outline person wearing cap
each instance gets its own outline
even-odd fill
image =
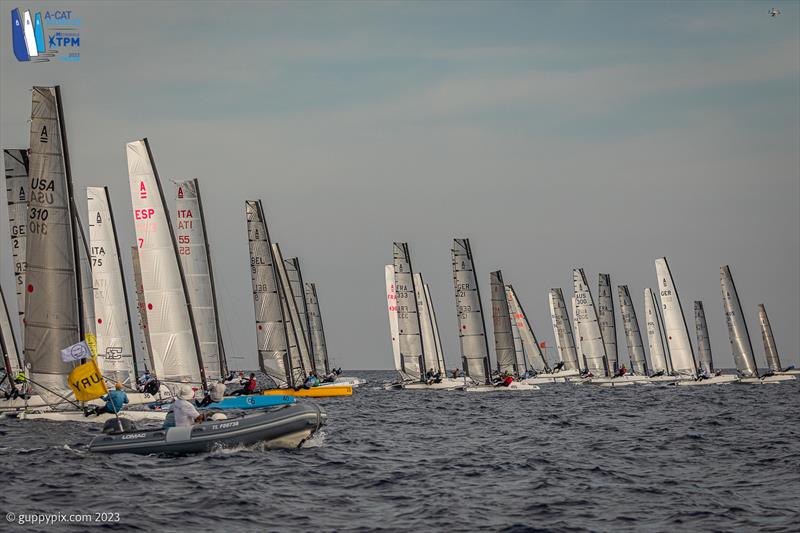
[[[221,377],[219,380],[210,386],[208,392],[205,396],[202,401],[198,403],[198,407],[204,407],[215,402],[219,402],[223,400],[226,392],[225,378]]]
[[[100,399],[106,401],[105,405],[101,407],[95,407],[92,412],[88,409],[84,411],[84,415],[87,416],[94,413],[97,417],[101,414],[108,413],[112,414],[121,412],[125,404],[129,404],[129,399],[124,391],[121,383],[115,383],[115,388]]]
[[[177,396],[171,409],[174,416],[174,423],[176,427],[189,427],[197,423],[202,422],[205,418],[203,414],[199,413],[191,401],[194,397],[194,390],[189,386],[184,384],[177,392]]]

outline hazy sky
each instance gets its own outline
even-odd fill
[[[413,264],[430,282],[449,367],[459,360],[450,255],[452,237],[470,237],[486,309],[490,309],[488,274],[498,267],[515,287],[540,339],[553,344],[546,291],[559,286],[571,295],[572,268],[583,266],[596,292],[598,272],[610,272],[613,284],[629,284],[643,328],[643,287],[656,285],[654,258],[668,256],[693,336],[692,300],[704,300],[716,365],[733,367],[720,294],[719,266],[729,263],[743,303],[759,365],[765,365],[755,306],[766,302],[784,364],[798,364],[800,325],[800,9],[797,2],[423,2],[220,3],[206,2],[3,2],[0,29],[0,144],[5,148],[27,147],[31,86],[61,84],[75,186],[109,185],[130,281],[129,245],[134,242],[124,143],[148,136],[166,190],[171,197],[170,178],[199,177],[204,198],[226,346],[233,367],[256,367],[256,352],[243,200],[262,197],[272,235],[287,256],[299,255],[306,281],[316,281],[333,362],[348,368],[392,367],[383,276],[395,240],[410,242]],[[13,9],[70,9],[81,21],[80,63],[18,64],[11,51],[8,13]],[[0,239],[0,280],[7,295],[14,294],[9,244]],[[1,202],[0,235],[8,235],[6,205]],[[766,13],[774,5],[783,13],[774,19]]]

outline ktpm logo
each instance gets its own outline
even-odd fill
[[[80,33],[79,35],[80,20],[72,17],[72,11],[66,10],[49,11],[32,13],[27,9],[21,14],[19,9],[13,9],[11,13],[12,33],[12,49],[17,60],[21,62],[47,62],[58,54],[63,49],[66,53],[60,54],[59,59],[63,61],[80,61]]]

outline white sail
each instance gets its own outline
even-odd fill
[[[528,366],[538,372],[550,372],[550,368],[542,351],[538,340],[517,295],[513,288],[510,284],[505,286],[511,316],[515,319],[522,343],[524,352],[528,362]]]
[[[174,181],[176,194],[175,203],[176,212],[175,231],[178,243],[178,252],[186,282],[188,298],[192,309],[203,365],[207,379],[216,379],[227,373],[218,318],[211,261],[199,185],[196,179]]]
[[[617,346],[614,301],[610,279],[610,275],[600,273],[599,277],[597,307],[598,321],[600,326],[606,353],[610,373],[615,374],[619,367]]]
[[[286,270],[290,285],[291,291],[294,296],[300,319],[300,326],[302,329],[308,345],[309,357],[313,370],[320,374],[324,373],[325,369],[324,361],[318,361],[315,357],[312,340],[310,334],[310,325],[304,285],[298,257],[290,258],[284,260],[284,266]]]
[[[25,277],[26,265],[26,229],[28,212],[29,182],[28,172],[29,162],[27,150],[19,149],[4,150],[5,175],[8,206],[9,226],[16,289],[18,317],[22,335],[24,335]]]
[[[413,277],[416,301],[417,301],[421,335],[425,360],[425,368],[435,371],[440,371],[435,332],[431,313],[425,291],[425,284],[421,273],[415,272]]]
[[[758,304],[759,314],[759,319],[766,358],[769,368],[773,372],[779,372],[783,370],[769,319],[764,304]]]
[[[584,273],[583,269],[573,269],[573,290],[575,297],[575,319],[577,323],[577,330],[576,341],[581,343],[581,351],[586,360],[587,370],[597,377],[609,377],[609,368],[602,334],[599,324],[596,310],[591,292]]]
[[[517,320],[511,311],[513,304],[511,300],[510,290],[507,284],[505,288],[507,302],[509,307],[509,321],[511,325],[511,329],[514,342],[515,355],[518,368],[523,369],[525,373],[529,370],[529,366],[520,334],[519,329],[517,326]]]
[[[126,147],[130,186],[145,305],[155,375],[163,381],[197,383],[205,383],[204,371],[199,358],[200,349],[198,344],[184,278],[177,251],[177,244],[162,188],[147,140],[143,139],[128,143]]]
[[[695,322],[698,351],[698,364],[699,368],[710,374],[714,373],[714,368],[709,335],[704,309],[702,301],[694,301]]]
[[[441,339],[432,298],[431,296],[430,289],[428,284],[424,284],[424,287],[426,302],[431,319],[434,334],[434,338],[439,371],[444,375],[447,371]]]
[[[618,286],[618,294],[622,319],[626,338],[626,343],[632,371],[636,374],[645,376],[649,375],[646,357],[641,334],[636,313],[629,290],[627,285]]]
[[[155,368],[155,364],[152,355],[152,350],[147,323],[146,302],[145,304],[143,283],[141,273],[141,268],[138,251],[138,246],[135,245],[131,247],[131,254],[136,292],[137,302],[137,313],[139,321],[140,330],[142,334],[142,338],[144,345],[146,368],[151,369]]]
[[[573,339],[574,337],[576,353],[582,371],[587,369],[587,364],[583,353],[579,335],[579,331],[577,319],[577,305],[575,296],[571,298],[572,321]]]
[[[725,265],[720,268],[720,275],[723,304],[727,322],[731,347],[737,369],[740,374],[745,377],[755,377],[759,375],[754,357],[754,353],[746,322],[738,295],[729,267]]]
[[[59,87],[33,87],[32,104],[29,165],[30,187],[26,249],[25,360],[30,366],[31,378],[39,394],[49,401],[58,400],[55,394],[66,395],[70,391],[65,379],[75,365],[61,361],[60,351],[82,340],[84,332],[82,300],[79,266],[79,242],[76,232],[72,186]]]
[[[399,343],[399,330],[397,314],[397,306],[395,284],[395,273],[393,265],[385,265],[385,279],[387,302],[387,307],[393,356],[396,370],[402,373],[403,367]]]
[[[666,258],[659,258],[655,262],[659,288],[661,307],[665,333],[673,372],[678,375],[695,377],[697,373],[697,368],[685,318],[675,284]]]
[[[469,239],[454,239],[451,251],[456,309],[458,320],[460,348],[462,359],[462,367],[467,376],[479,384],[489,384],[491,377],[488,343],[486,336],[484,318],[482,306]]]
[[[114,221],[107,187],[87,187],[89,230],[94,303],[96,327],[97,361],[104,376],[117,382],[130,384],[136,382],[136,375],[133,345],[133,339],[128,310],[128,304]]]
[[[325,374],[329,373],[331,369],[328,357],[327,344],[324,332],[320,306],[315,283],[305,283],[305,291],[306,303],[308,314],[310,333],[311,349],[318,369],[324,369]]]
[[[261,370],[276,382],[279,387],[294,386],[294,380],[289,359],[287,330],[278,278],[272,254],[272,248],[261,201],[253,201],[247,200],[245,204],[251,268],[251,276],[253,295],[257,345]]]
[[[490,282],[496,362],[498,372],[520,373],[524,372],[524,368],[520,368],[517,363],[513,334],[511,326],[509,305],[506,293],[506,287],[503,280],[502,272],[498,270],[490,273]]]
[[[653,291],[649,288],[644,288],[644,298],[646,326],[652,371],[654,373],[663,373],[667,374],[671,373],[671,367],[669,364],[669,358],[664,346],[661,320],[658,305]]]
[[[399,341],[403,373],[415,380],[421,380],[425,370],[425,365],[420,322],[409,249],[407,243],[394,242],[393,261],[395,276],[395,285],[399,333]]]
[[[4,369],[7,375],[12,376],[16,374],[22,367],[21,361],[10,318],[4,294],[0,286],[0,349],[2,352]]]
[[[564,299],[562,290],[559,288],[552,288],[549,292],[549,301],[554,335],[559,356],[564,365],[564,370],[580,370],[580,365],[571,323]]]

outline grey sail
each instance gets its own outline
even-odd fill
[[[325,337],[321,311],[315,283],[305,283],[305,290],[309,320],[310,336],[312,351],[318,370],[323,368],[326,374],[331,371],[328,356],[327,345]]]
[[[460,348],[464,373],[478,383],[490,384],[491,375],[488,344],[486,336],[483,311],[469,239],[455,239],[451,250],[456,308],[458,320]]]
[[[12,328],[5,297],[0,286],[0,348],[2,351],[4,370],[8,376],[14,376],[22,367],[19,352]]]
[[[424,362],[426,370],[432,370],[434,373],[440,371],[438,354],[437,350],[436,335],[434,328],[433,320],[428,300],[425,293],[425,284],[421,273],[415,272],[413,275],[416,301],[417,301],[421,335],[425,360]]]
[[[294,296],[300,319],[300,324],[308,344],[309,355],[313,369],[319,373],[324,372],[324,365],[319,366],[313,351],[313,341],[311,343],[309,318],[304,286],[299,259],[298,257],[290,258],[284,260],[284,266],[286,270],[292,293]]]
[[[577,319],[577,305],[575,296],[573,295],[571,299],[572,319],[572,325],[573,335],[575,342],[575,347],[579,363],[582,371],[586,371],[587,367],[586,360],[582,352],[582,346],[580,341],[578,324]]]
[[[558,351],[565,370],[580,370],[581,366],[579,362],[571,321],[568,312],[563,295],[562,289],[558,288],[551,288],[549,294],[549,300],[551,312],[551,318]]]
[[[139,320],[140,329],[144,346],[146,364],[146,368],[150,369],[154,369],[155,365],[147,321],[147,316],[145,304],[143,281],[141,271],[141,265],[139,255],[138,246],[134,245],[131,250],[132,261],[137,301],[137,312]]]
[[[699,368],[710,374],[714,373],[714,368],[709,335],[704,309],[703,301],[694,301],[695,322],[698,351],[698,364]]]
[[[528,371],[529,370],[527,360],[519,330],[516,323],[516,318],[511,311],[509,312],[509,320],[514,341],[515,355],[518,368]],[[508,305],[510,311],[512,304],[508,284],[505,288]]]
[[[501,271],[490,272],[491,301],[494,331],[495,351],[498,372],[518,373],[524,371],[517,365],[516,353],[510,319],[509,307],[504,283]]]
[[[654,373],[658,373],[671,374],[672,370],[669,360],[669,357],[663,337],[663,326],[658,304],[654,292],[649,288],[645,288],[644,295],[646,326],[652,371]]]
[[[28,172],[29,166],[28,151],[23,149],[4,150],[5,173],[10,236],[11,242],[17,300],[18,317],[22,334],[24,335],[25,280],[26,262],[26,227],[27,223],[29,190],[30,186]]]
[[[314,370],[310,357],[307,340],[301,324],[300,312],[291,286],[283,257],[278,243],[272,243],[273,256],[278,275],[279,287],[282,293],[284,314],[288,319],[286,323],[289,345],[290,360],[292,364],[292,371],[295,377],[295,382],[303,380]]]
[[[261,201],[245,201],[245,207],[247,223],[257,343],[261,370],[276,382],[279,387],[295,386],[289,361],[288,342],[282,300],[268,231]]]
[[[759,314],[759,320],[768,368],[773,372],[779,372],[783,370],[769,319],[764,304],[758,304]]]
[[[720,268],[722,299],[728,327],[731,347],[737,369],[740,374],[745,377],[757,377],[758,373],[751,341],[738,295],[729,267],[725,265]]]
[[[598,318],[604,342],[609,369],[610,373],[616,373],[619,367],[617,346],[614,301],[610,279],[610,275],[600,273],[599,277],[597,307]]]
[[[56,398],[47,395],[48,390],[66,394],[69,390],[65,379],[75,365],[61,361],[60,351],[82,340],[84,333],[82,291],[79,268],[79,243],[75,229],[73,194],[59,87],[34,87],[32,93],[32,106],[30,144],[30,191],[26,247],[25,360],[30,366],[31,376],[40,394],[51,400]]]
[[[626,339],[626,344],[632,370],[635,374],[646,376],[649,375],[647,362],[641,334],[636,313],[629,290],[627,285],[618,286],[618,293],[621,313]]]
[[[688,377],[695,377],[697,373],[697,368],[686,322],[679,297],[676,285],[666,258],[663,257],[655,260],[656,271],[659,282],[659,291],[662,317],[668,350],[669,359],[671,363],[673,372],[678,375]]]
[[[197,179],[175,181],[175,233],[178,240],[179,256],[186,280],[189,302],[192,308],[203,365],[207,379],[216,379],[226,374],[226,365],[217,309],[213,273],[199,184]]]
[[[609,367],[602,335],[593,298],[583,269],[573,269],[573,289],[576,303],[575,307],[575,319],[578,325],[576,341],[581,343],[581,351],[585,359],[588,371],[597,377],[605,377],[609,375]]]
[[[431,319],[433,329],[436,352],[436,356],[438,363],[438,369],[443,375],[447,371],[441,339],[432,298],[428,284],[424,284],[424,289],[427,305]]]
[[[84,334],[96,337],[96,315],[95,311],[93,287],[92,261],[90,247],[88,240],[87,235],[75,204],[73,203],[73,213],[75,213],[75,227],[77,232],[79,244],[78,248],[80,284],[82,291],[81,299]]]
[[[515,318],[517,327],[519,331],[524,351],[528,362],[528,366],[537,372],[550,372],[549,366],[541,350],[539,342],[536,337],[519,299],[516,294],[512,285],[507,285],[506,289],[510,313]]]
[[[395,272],[395,283],[400,355],[403,373],[413,380],[420,380],[425,372],[421,327],[418,311],[418,307],[409,250],[407,243],[395,242],[393,246],[393,264]]]

